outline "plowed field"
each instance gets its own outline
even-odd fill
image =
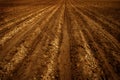
[[[17,2],[17,0],[12,0],[15,2],[10,2],[8,1],[0,3],[0,80],[120,80],[120,10],[119,1],[91,1],[69,0],[43,0],[34,2],[32,0],[24,2],[23,0]]]

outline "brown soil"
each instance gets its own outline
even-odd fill
[[[14,0],[10,2],[6,1],[0,1],[0,80],[120,80],[120,7],[119,5],[120,1],[90,1],[84,0],[86,1],[76,0],[38,0],[34,1],[34,0],[27,1],[21,0]]]

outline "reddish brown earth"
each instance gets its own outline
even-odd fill
[[[120,80],[120,5],[119,7],[120,1],[101,1],[71,0],[40,0],[32,1],[34,0],[27,1],[21,0],[1,0],[0,3],[0,80]]]

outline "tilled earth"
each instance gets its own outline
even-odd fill
[[[4,4],[0,6],[0,80],[120,80],[120,7],[118,6],[119,2],[82,2],[78,0],[44,0],[39,2],[27,5],[26,4],[22,5],[15,2],[10,6],[10,3]]]

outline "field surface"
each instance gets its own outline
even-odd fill
[[[116,1],[88,0],[32,0],[27,1],[23,0],[0,0],[0,80],[120,80],[120,1]]]

